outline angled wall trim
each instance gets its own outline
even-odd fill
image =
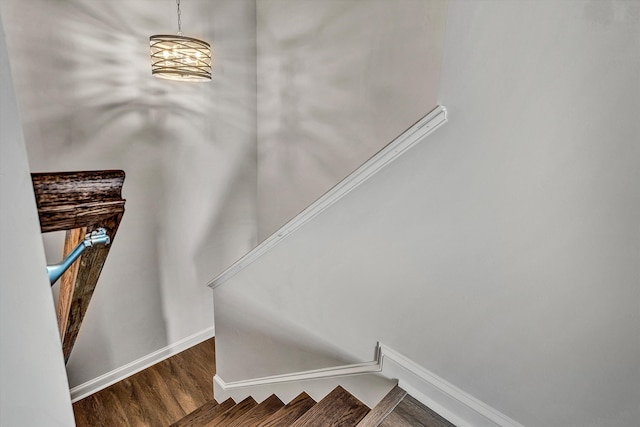
[[[217,374],[214,378],[214,385],[223,395],[234,394],[245,397],[253,394],[254,390],[261,393],[264,387],[270,392],[277,386],[296,383],[300,389],[288,391],[292,397],[304,390],[316,381],[368,374],[376,374],[389,379],[397,379],[399,386],[415,398],[458,426],[482,426],[523,427],[521,424],[453,385],[386,345],[379,343],[374,361],[336,367],[233,382],[226,382]],[[353,389],[348,390],[359,398],[358,394],[367,391]]]
[[[208,283],[210,287],[214,288],[224,283],[240,271],[252,263],[283,240],[294,231],[299,228],[373,176],[387,165],[403,154],[412,147],[422,141],[430,134],[447,121],[447,111],[445,107],[438,106],[381,150],[370,159],[277,231]]]
[[[91,380],[74,387],[70,389],[71,401],[75,402],[84,398],[118,382],[143,370],[172,356],[198,344],[214,336],[214,328],[211,327],[183,339],[179,341],[140,358]]]
[[[216,374],[214,378],[217,383],[225,390],[233,389],[237,388],[280,383],[309,380],[367,373],[382,372],[382,356],[380,350],[380,345],[376,352],[376,359],[372,361],[349,365],[308,371],[253,379],[226,383],[221,377]]]

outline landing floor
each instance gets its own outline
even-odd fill
[[[156,426],[168,426],[213,398],[213,385],[212,380],[215,373],[215,340],[212,338],[186,350],[73,404],[77,427],[125,426],[129,427]]]

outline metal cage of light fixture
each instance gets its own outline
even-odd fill
[[[152,71],[152,75],[166,79],[184,81],[211,81],[212,56],[209,43],[195,38],[182,36],[181,23],[180,0],[177,0],[178,30],[178,35],[154,35],[150,37],[150,47]]]

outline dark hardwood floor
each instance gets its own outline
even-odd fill
[[[212,379],[215,373],[215,340],[212,338],[204,342],[188,349],[111,386],[73,404],[77,427],[127,426],[134,427],[166,427],[213,399],[213,388]]]

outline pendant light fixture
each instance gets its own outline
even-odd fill
[[[166,79],[182,81],[211,81],[212,56],[209,43],[198,39],[184,36],[181,30],[181,21],[180,0],[176,0],[177,7],[178,29],[177,35],[154,35],[150,37],[150,47],[152,71],[152,75]]]

